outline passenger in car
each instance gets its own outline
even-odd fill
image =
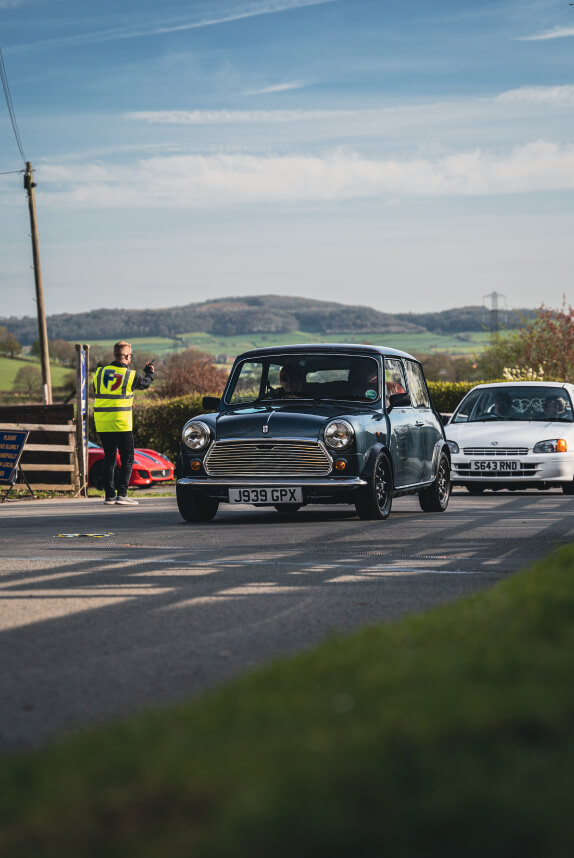
[[[550,397],[545,400],[543,414],[545,418],[551,419],[563,417],[565,413],[565,401],[560,397],[556,396],[554,397]]]

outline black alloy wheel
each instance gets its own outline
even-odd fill
[[[392,474],[389,461],[385,453],[380,453],[375,464],[372,476],[369,480],[368,485],[357,491],[355,505],[357,513],[362,520],[383,520],[389,517],[392,505]]]
[[[450,496],[450,464],[446,454],[442,453],[439,460],[436,478],[432,485],[419,491],[419,501],[421,509],[425,512],[443,512],[447,508]]]
[[[186,486],[176,484],[176,494],[177,502],[180,513],[185,520],[190,523],[205,522],[211,521],[215,517],[220,502],[215,499],[206,496]]]

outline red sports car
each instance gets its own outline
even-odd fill
[[[153,450],[148,449],[136,448],[134,452],[134,463],[129,484],[132,487],[143,487],[174,480],[174,464],[163,455]],[[101,491],[104,487],[103,482],[104,452],[102,448],[92,442],[89,442],[88,459],[89,485]],[[119,469],[119,456],[117,456],[117,464]],[[118,476],[118,469],[116,469],[116,480]]]

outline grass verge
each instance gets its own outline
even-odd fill
[[[13,856],[131,856],[289,858],[465,856],[570,856],[574,851],[574,828],[571,821],[574,744],[574,549],[572,545],[478,596],[394,624],[371,627],[351,636],[334,638],[316,649],[256,671],[194,702],[65,739],[33,753],[3,757],[0,769],[0,852]]]

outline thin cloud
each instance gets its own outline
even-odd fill
[[[193,111],[175,111],[144,111],[130,112],[124,115],[124,119],[152,124],[181,125],[216,125],[239,124],[276,124],[292,122],[312,121],[336,118],[344,118],[357,112],[340,110],[334,111],[276,110],[228,111],[224,110],[208,111],[197,110]]]
[[[495,98],[496,103],[520,103],[524,104],[557,106],[570,105],[574,103],[574,85],[558,85],[560,86],[547,87],[539,86],[519,88],[502,93]]]
[[[336,2],[339,0],[267,0],[261,3],[251,3],[229,13],[214,14],[210,17],[172,20],[171,22],[151,23],[145,26],[131,26],[117,27],[88,33],[43,40],[32,43],[15,46],[7,50],[11,53],[18,53],[33,49],[61,47],[68,45],[78,45],[155,36],[171,33],[219,25],[254,17],[291,11],[313,6]]]
[[[301,81],[292,82],[274,85],[259,89],[244,92],[243,95],[248,95],[248,96],[269,94],[300,89],[309,85]]]
[[[443,157],[402,160],[370,160],[361,156],[338,151],[319,157],[300,155],[292,156],[214,155],[210,156],[186,155],[141,160],[132,167],[120,165],[87,164],[81,170],[53,164],[41,167],[43,201],[47,206],[85,208],[211,209],[259,205],[293,205],[313,203],[329,204],[354,199],[416,197],[460,197],[510,195],[553,191],[574,190],[574,145],[561,145],[546,141],[539,141],[515,148],[503,155],[477,149]]]
[[[540,33],[522,37],[517,37],[516,41],[542,41],[560,38],[574,37],[574,27],[556,27],[551,30]]]

